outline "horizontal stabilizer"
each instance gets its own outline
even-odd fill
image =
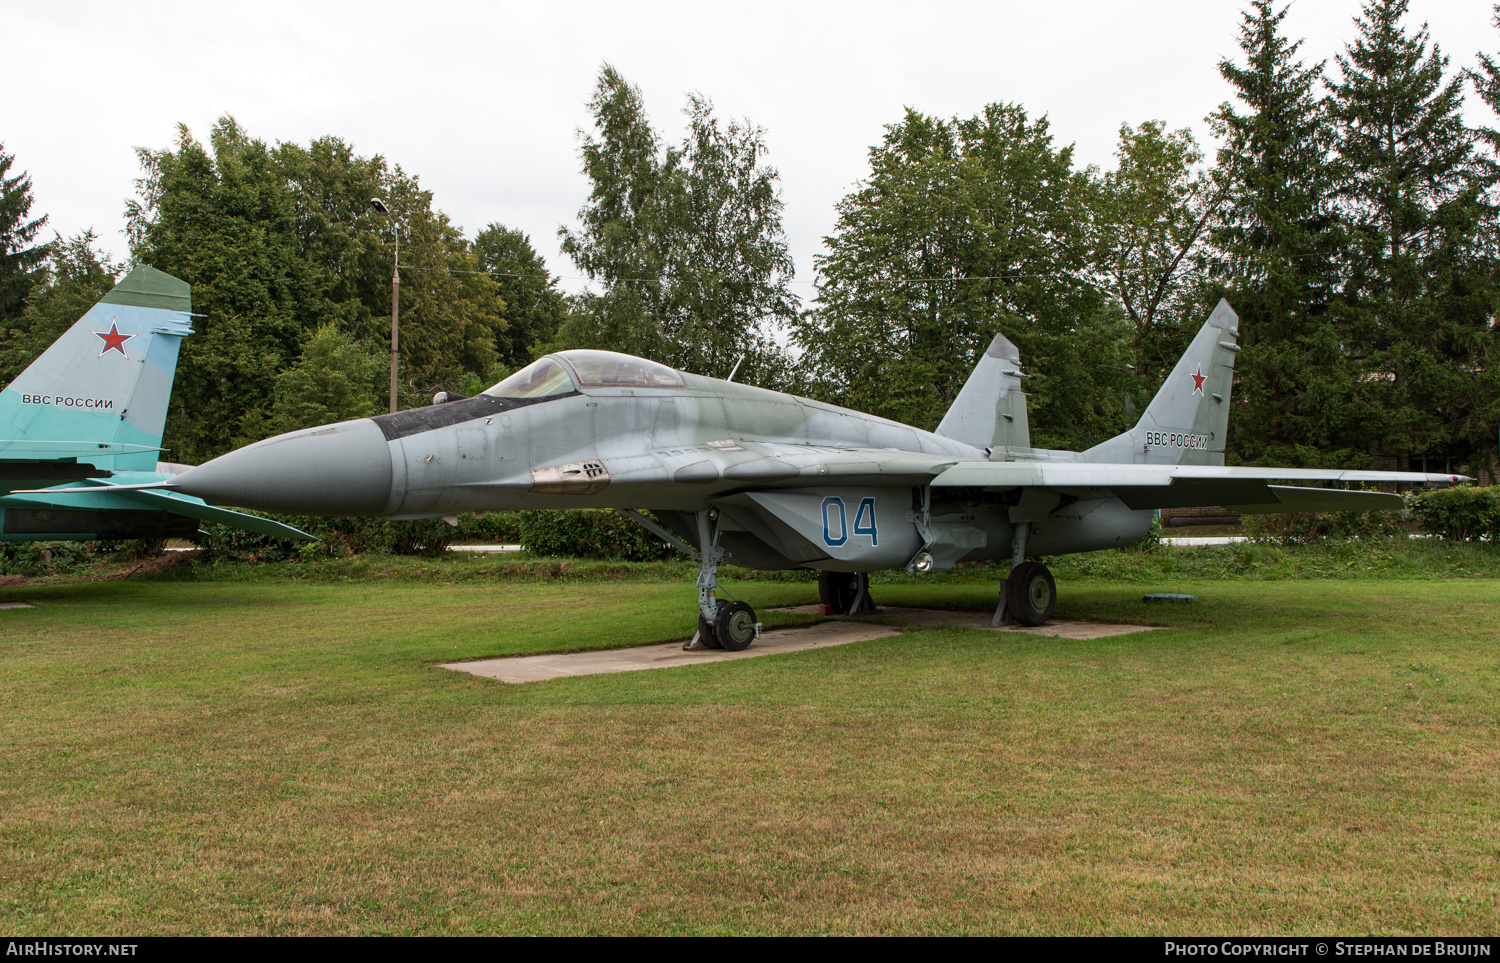
[[[14,440],[0,439],[0,461],[15,458],[35,459],[94,458],[126,454],[157,453],[165,450],[159,447],[131,443],[42,440]]]
[[[89,486],[27,490],[12,492],[12,496],[64,496],[58,504],[68,504],[68,496],[118,496],[153,508],[207,521],[220,523],[239,529],[273,537],[294,540],[319,541],[316,537],[291,526],[270,519],[208,505],[202,499],[165,489],[172,479],[162,481],[124,485],[102,481]]]
[[[172,484],[172,478],[159,481],[134,484],[112,484],[101,482],[108,489],[97,486],[65,488],[60,487],[54,488],[26,489],[11,491],[12,495],[53,495],[96,494],[103,490],[120,492],[127,491],[141,491],[165,489]]]
[[[122,493],[127,497],[159,509],[271,537],[293,540],[318,541],[316,537],[296,528],[274,520],[208,505],[192,497],[169,491],[132,489]]]

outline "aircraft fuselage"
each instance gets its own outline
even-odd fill
[[[1003,492],[925,494],[923,487],[939,466],[989,459],[986,450],[889,420],[774,391],[684,374],[679,387],[578,387],[557,397],[497,398],[486,395],[277,436],[215,460],[177,479],[181,490],[224,503],[291,514],[356,514],[414,518],[500,510],[594,507],[651,510],[686,541],[696,543],[692,513],[718,508],[724,546],[738,563],[765,568],[807,567],[866,572],[907,565],[927,540],[923,527],[948,526],[964,550],[950,561],[1010,557],[1014,506]],[[1055,504],[1032,523],[1031,552],[1082,551],[1135,541],[1149,528],[1151,512],[1130,510],[1103,490],[1082,493],[1060,514]],[[824,477],[831,459],[840,465],[836,488]]]

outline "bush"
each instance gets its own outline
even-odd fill
[[[1146,552],[1153,551],[1161,545],[1164,537],[1164,529],[1160,512],[1156,512],[1147,533],[1135,543],[1119,547],[1118,551],[1125,552]]]
[[[96,556],[113,558],[117,560],[132,561],[159,556],[165,551],[166,539],[122,539],[98,541],[92,543],[92,551]]]
[[[193,540],[203,549],[208,561],[274,561],[319,554],[336,557],[353,554],[440,555],[456,540],[471,534],[473,516],[460,516],[456,527],[439,518],[404,521],[389,521],[377,518],[288,516],[257,512],[245,513],[271,518],[300,529],[320,539],[316,544],[261,535],[218,524],[202,526],[206,533]]]
[[[0,543],[0,575],[19,575],[36,576],[52,574],[72,574],[82,570],[95,560],[94,544],[86,541],[68,541],[64,542],[18,542]]]
[[[1326,513],[1243,514],[1240,529],[1253,542],[1287,546],[1308,544],[1327,539],[1342,540],[1398,537],[1406,535],[1406,512],[1378,511],[1352,512]]]
[[[655,535],[618,512],[599,509],[536,511],[519,513],[520,542],[531,552],[538,555],[611,560],[647,561],[665,559],[676,551]]]
[[[538,555],[611,560],[654,561],[670,557],[675,551],[651,533],[615,511],[584,509],[551,511],[499,512],[460,515],[456,528],[440,518],[405,521],[388,521],[376,518],[287,516],[253,513],[292,525],[322,540],[315,545],[254,534],[221,525],[204,525],[207,535],[194,540],[205,550],[208,561],[278,561],[294,557],[328,556],[337,558],[362,554],[413,555],[440,556],[452,543],[475,539],[522,544]]]
[[[1494,541],[1500,537],[1500,487],[1490,486],[1457,485],[1449,488],[1413,491],[1406,495],[1408,510],[1425,532],[1450,540],[1472,541],[1484,538]]]
[[[521,542],[521,520],[524,513],[512,511],[480,513],[475,516],[468,530],[470,537],[497,543],[512,544]]]

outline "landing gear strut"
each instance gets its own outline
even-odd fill
[[[695,555],[700,563],[700,571],[697,583],[699,594],[699,610],[698,629],[694,636],[683,648],[689,651],[707,648],[721,648],[731,651],[739,651],[748,647],[760,634],[760,627],[752,607],[742,601],[718,599],[717,595],[719,588],[716,577],[717,567],[730,556],[718,546],[720,532],[713,523],[717,520],[717,510],[696,512],[699,536],[699,550]]]
[[[718,599],[717,566],[729,558],[729,553],[719,547],[718,510],[714,509],[696,512],[699,551],[695,550],[667,529],[636,511],[625,509],[617,510],[700,563],[700,570],[697,582],[699,593],[699,611],[697,632],[682,648],[687,651],[715,648],[737,651],[745,649],[760,635],[761,627],[751,606],[741,601]]]
[[[868,574],[824,571],[819,574],[819,597],[821,604],[832,609],[834,614],[853,615],[874,613],[878,611],[870,597]]]
[[[1000,589],[1001,599],[990,624],[994,626],[1014,625],[1037,626],[1046,622],[1053,614],[1056,602],[1056,589],[1055,580],[1045,565],[1025,560],[1025,545],[1030,526],[1028,522],[1016,523],[1013,539],[1012,570]]]

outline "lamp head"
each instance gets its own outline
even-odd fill
[[[389,216],[389,211],[384,203],[378,198],[371,198],[370,201],[371,206],[380,214],[384,216]]]

